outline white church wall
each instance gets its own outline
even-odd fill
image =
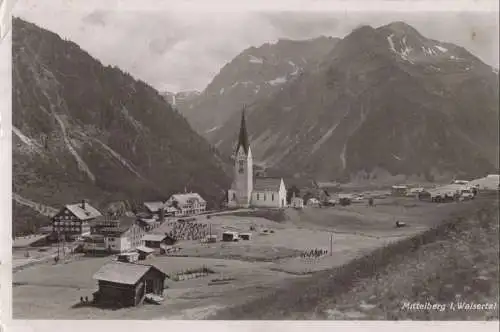
[[[286,195],[284,196],[278,192],[264,191],[254,191],[252,195],[252,206],[259,207],[279,208],[286,204]]]

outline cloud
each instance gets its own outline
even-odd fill
[[[360,24],[368,24],[375,27],[401,19],[412,25],[424,35],[431,38],[455,43],[465,47],[486,62],[498,66],[498,13],[448,13],[372,12],[307,12],[252,10],[199,10],[175,9],[169,10],[167,6],[130,10],[129,6],[119,6],[124,0],[87,0],[84,4],[80,1],[58,0],[45,1],[43,7],[34,0],[20,0],[14,10],[14,14],[60,35],[77,43],[85,50],[105,64],[115,65],[161,90],[177,91],[194,89],[203,90],[223,66],[246,48],[276,41],[280,38],[303,39],[316,37],[320,35],[343,37]],[[475,32],[474,39],[471,32]]]

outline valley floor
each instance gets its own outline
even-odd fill
[[[492,218],[489,199],[458,203],[436,204],[423,202],[410,198],[386,198],[370,208],[365,202],[345,207],[307,208],[301,211],[287,209],[288,220],[280,223],[257,217],[218,216],[207,219],[214,234],[229,230],[248,232],[251,226],[256,230],[269,229],[274,233],[253,232],[251,240],[232,243],[203,244],[193,241],[182,241],[177,256],[158,256],[148,259],[146,263],[153,264],[171,275],[194,268],[207,267],[216,272],[207,276],[178,281],[168,280],[165,303],[117,310],[105,310],[78,304],[81,296],[91,298],[98,285],[91,277],[111,257],[99,258],[75,257],[57,265],[50,261],[34,265],[13,273],[13,315],[15,319],[282,319],[309,319],[441,319],[438,313],[426,317],[424,313],[402,312],[398,307],[404,299],[415,301],[432,300],[441,302],[443,294],[461,294],[466,301],[495,301],[493,282],[498,280],[498,271],[491,268],[499,262],[492,257],[498,253],[498,240],[494,245],[493,236],[498,234],[498,224],[484,221]],[[408,250],[408,244],[399,245],[396,251],[383,249],[417,235],[431,228],[435,229],[446,220],[455,220],[459,215],[468,216],[458,224],[466,229],[477,220],[487,226],[474,228],[469,238],[463,236],[462,228],[456,228],[456,238],[462,241],[476,241],[469,245],[465,242],[451,251],[452,244],[445,234],[416,249]],[[330,235],[333,235],[332,253],[316,259],[300,257],[303,250],[319,248],[330,250]],[[478,273],[468,282],[454,278],[461,273],[449,273],[456,271],[467,275],[472,269]],[[369,269],[360,268],[367,265],[366,256],[379,252]],[[394,228],[395,220],[405,221],[408,227]],[[212,280],[231,278],[227,283],[217,284]],[[484,313],[473,316],[481,319],[492,317]],[[463,314],[453,318],[464,319],[468,317]],[[464,289],[462,293],[458,292],[457,286]],[[486,290],[480,294],[478,287]],[[468,297],[472,291],[476,297]]]

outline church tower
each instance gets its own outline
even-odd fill
[[[245,109],[243,109],[242,113],[240,129],[238,140],[234,157],[234,175],[231,190],[228,191],[228,206],[233,207],[247,207],[250,205],[253,188],[253,160],[246,127],[245,113]]]

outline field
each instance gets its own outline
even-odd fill
[[[285,219],[277,222],[248,214],[244,216],[226,215],[199,218],[199,222],[209,223],[213,234],[220,236],[223,231],[251,232],[253,237],[248,241],[221,242],[206,244],[195,241],[181,241],[176,257],[158,256],[146,260],[171,275],[191,269],[206,267],[215,272],[207,276],[179,281],[167,280],[166,299],[162,305],[145,305],[130,309],[108,310],[78,305],[80,297],[91,297],[98,284],[91,276],[110,258],[87,258],[77,257],[65,263],[56,265],[51,261],[43,262],[13,273],[13,314],[16,319],[198,319],[218,317],[225,319],[242,319],[266,318],[271,319],[294,318],[292,311],[302,312],[303,318],[315,318],[348,319],[349,310],[335,316],[336,306],[326,300],[329,293],[317,294],[313,302],[306,302],[308,311],[296,304],[307,293],[313,296],[308,287],[319,278],[341,273],[337,270],[363,259],[368,255],[439,226],[443,221],[452,219],[476,209],[481,200],[459,203],[437,204],[421,202],[411,198],[388,198],[376,201],[376,206],[370,207],[364,202],[345,207],[309,208],[303,210],[285,209]],[[336,297],[348,307],[377,295],[373,273],[367,273],[361,284],[346,284],[343,292]],[[412,278],[424,278],[422,273],[411,272],[410,264],[424,256],[409,255],[406,262],[404,251],[400,250],[407,265],[400,266],[394,263],[384,275],[386,285],[397,285],[404,290],[407,285],[394,282],[398,273],[411,273]],[[333,251],[319,258],[300,257],[303,250],[318,249],[330,250],[330,245]],[[275,297],[281,304],[270,301],[268,297],[285,292],[288,296]],[[350,275],[343,278],[356,281],[356,269],[350,271]],[[396,228],[394,223],[398,220],[406,222],[406,227]],[[227,283],[214,284],[213,279],[230,279]],[[385,319],[374,309],[370,317]],[[443,260],[433,260],[434,267],[441,265]],[[305,294],[301,286],[309,289]]]

